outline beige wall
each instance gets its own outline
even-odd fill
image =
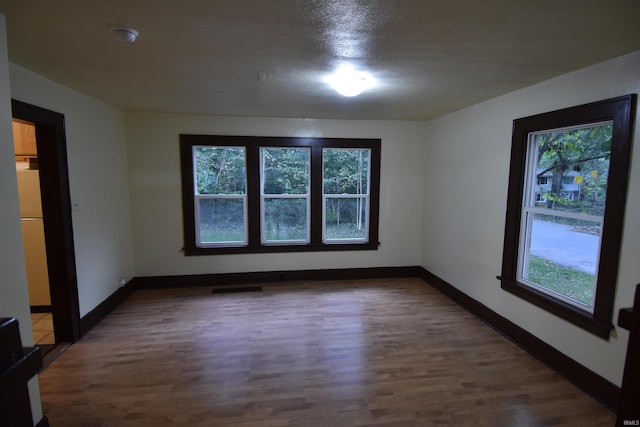
[[[126,153],[125,120],[122,112],[100,101],[46,79],[28,70],[10,63],[10,81],[12,98],[64,114],[66,135],[70,188],[72,202],[77,205],[72,214],[80,311],[82,317],[117,290],[120,277],[128,280],[134,276],[134,269],[129,202]]]
[[[179,114],[127,113],[127,133],[130,185],[136,266],[136,275],[143,276],[266,271],[419,265],[421,258],[421,217],[423,186],[422,156],[424,124],[419,122],[365,122],[361,121],[224,117]],[[179,163],[179,137],[180,133],[279,136],[297,136],[382,138],[380,225],[380,248],[376,251],[358,251],[185,257],[180,251],[183,245],[180,168]]]
[[[28,346],[33,345],[33,337],[31,329],[27,284],[19,211],[17,184],[13,141],[11,103],[9,76],[9,65],[7,53],[6,26],[5,17],[0,14],[0,207],[0,234],[3,240],[0,249],[0,317],[14,317],[19,321],[21,337],[23,345]],[[38,422],[42,417],[42,413],[37,376],[28,383],[34,422]]]
[[[501,271],[503,241],[510,155],[512,121],[517,118],[627,94],[640,92],[640,52],[587,68],[468,108],[431,121],[427,124],[425,166],[424,246],[422,266],[490,308],[614,383],[620,386],[628,337],[627,332],[616,327],[617,336],[606,342],[502,290],[496,277]],[[640,281],[640,222],[640,132],[636,120],[636,126],[619,275],[615,305],[615,321],[619,308],[632,306],[634,286]]]

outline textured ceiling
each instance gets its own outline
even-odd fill
[[[0,0],[0,10],[7,18],[9,60],[50,79],[128,111],[138,110],[237,115],[360,119],[428,119],[620,55],[640,50],[640,0],[440,0],[120,0],[98,1],[76,0]],[[324,78],[342,63],[349,63],[372,74],[378,85],[356,98],[344,98],[330,88]],[[134,45],[117,42],[110,32],[116,26],[132,26],[141,33]]]

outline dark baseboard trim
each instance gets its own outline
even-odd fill
[[[497,331],[588,394],[612,411],[616,412],[620,394],[620,388],[572,359],[486,306],[462,292],[453,286],[420,266],[422,279]]]
[[[43,416],[39,422],[34,426],[37,427],[50,427],[49,421],[48,420],[46,416]]]
[[[155,276],[137,277],[131,282],[136,289],[195,287],[209,286],[213,287],[253,283],[269,283],[308,280],[341,280],[410,277],[420,277],[422,267],[376,267],[372,268],[338,269],[316,270],[282,271],[238,273],[191,275],[169,276]]]
[[[135,289],[132,285],[133,279],[124,286],[119,288],[101,303],[80,319],[80,332],[81,336],[84,336],[127,298],[132,294]]]
[[[30,308],[30,312],[33,313],[51,313],[52,311],[52,306],[50,305],[31,305]]]

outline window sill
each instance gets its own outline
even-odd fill
[[[215,255],[238,254],[273,253],[313,252],[332,251],[378,250],[379,243],[338,244],[332,243],[326,244],[281,245],[269,244],[270,245],[216,247],[198,247],[184,248],[184,252],[185,256]]]
[[[499,276],[498,278],[501,282],[502,289],[515,295],[557,316],[603,339],[608,340],[611,332],[614,327],[610,321],[604,321],[597,318],[592,314],[577,308],[569,304],[554,298],[542,292],[536,290],[521,283]]]

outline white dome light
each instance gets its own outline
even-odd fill
[[[337,92],[346,97],[353,97],[358,95],[374,85],[374,81],[370,74],[363,71],[359,71],[348,65],[342,65],[333,74],[328,76],[326,80]]]

